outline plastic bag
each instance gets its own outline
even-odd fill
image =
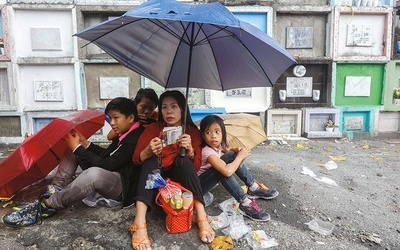
[[[153,173],[148,175],[145,188],[147,189],[151,189],[158,188],[161,196],[164,200],[168,202],[175,194],[182,195],[182,192],[181,187],[173,183],[168,183],[161,175],[159,170],[154,170]]]
[[[233,197],[229,199],[224,201],[219,204],[219,208],[224,212],[228,213],[229,214],[238,214],[238,210],[239,204]]]
[[[309,226],[310,229],[323,235],[328,235],[332,233],[334,226],[334,225],[328,222],[323,221],[318,219],[313,219],[313,220],[305,224]]]
[[[161,175],[159,170],[155,170],[154,169],[153,174],[149,174],[146,181],[145,189],[151,189],[163,187],[167,186],[168,183],[167,183]]]
[[[229,226],[228,214],[226,212],[222,212],[220,215],[216,216],[209,216],[210,222],[211,227],[215,230],[217,230]]]
[[[249,232],[251,228],[247,226],[244,220],[243,215],[239,214],[235,214],[228,216],[229,225],[226,229],[222,229],[222,233],[229,235],[235,240],[239,239]]]
[[[262,230],[257,230],[255,231],[251,231],[246,235],[246,239],[248,243],[252,248],[254,250],[263,249],[271,247],[278,246],[279,244],[276,240],[276,239],[269,236]]]

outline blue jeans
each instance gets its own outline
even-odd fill
[[[203,173],[199,176],[202,188],[202,194],[204,195],[209,192],[219,181],[225,189],[240,203],[246,196],[243,190],[238,182],[234,176],[226,177],[216,170],[216,169],[212,167],[208,169]],[[248,187],[252,185],[255,181],[253,177],[243,162],[242,162],[238,168],[235,173],[245,184]],[[221,159],[227,164],[232,162],[236,158],[237,154],[232,151],[230,151],[221,156]]]

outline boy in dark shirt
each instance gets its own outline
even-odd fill
[[[107,148],[103,148],[97,145],[91,143],[77,130],[70,131],[64,138],[68,147],[65,152],[51,185],[47,186],[47,191],[41,195],[39,199],[27,204],[18,211],[11,212],[3,217],[3,221],[5,225],[13,227],[22,227],[32,225],[44,218],[52,216],[56,211],[64,208],[72,203],[83,199],[93,192],[97,192],[106,199],[118,200],[122,201],[124,207],[131,206],[134,202],[133,198],[135,194],[140,168],[132,163],[132,156],[138,139],[143,130],[143,128],[139,121],[136,106],[133,100],[127,98],[119,97],[112,100],[106,107],[105,112],[110,118],[110,124],[114,132],[118,135]],[[73,177],[79,164],[84,171],[74,179]]]

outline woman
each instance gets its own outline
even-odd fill
[[[130,228],[132,235],[132,245],[134,249],[151,249],[150,241],[147,234],[146,217],[146,211],[152,207],[157,190],[151,189],[145,189],[146,181],[149,174],[153,174],[153,170],[159,169],[158,159],[162,152],[162,141],[159,136],[164,127],[177,126],[182,126],[185,109],[185,98],[181,92],[175,90],[165,92],[160,96],[159,105],[160,110],[158,120],[159,121],[148,125],[140,137],[133,156],[134,163],[141,166],[141,173],[139,179],[136,200],[136,216]],[[209,244],[214,238],[215,234],[210,225],[204,208],[204,204],[200,182],[197,176],[197,172],[201,164],[201,139],[200,132],[191,119],[189,112],[186,115],[187,125],[186,132],[179,137],[176,143],[179,147],[186,149],[186,155],[174,160],[171,166],[161,168],[161,175],[165,178],[169,178],[174,181],[178,182],[193,193],[194,199],[194,206],[197,216],[196,221],[199,227],[199,235],[202,241]]]

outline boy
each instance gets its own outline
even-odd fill
[[[133,198],[136,192],[137,180],[140,172],[140,168],[132,163],[132,156],[138,139],[143,130],[143,126],[140,124],[136,106],[133,100],[127,98],[119,97],[112,100],[106,107],[105,112],[110,118],[110,124],[114,132],[118,135],[107,148],[103,148],[97,145],[91,143],[77,130],[72,131],[64,137],[64,139],[68,147],[65,152],[51,185],[47,186],[47,191],[36,200],[27,204],[18,211],[7,214],[3,217],[3,221],[6,226],[15,227],[22,227],[32,225],[44,218],[54,215],[56,211],[65,208],[72,203],[81,200],[93,192],[97,192],[105,198],[122,201],[124,207],[130,207],[134,202]],[[84,171],[73,180],[73,176],[79,164]]]

